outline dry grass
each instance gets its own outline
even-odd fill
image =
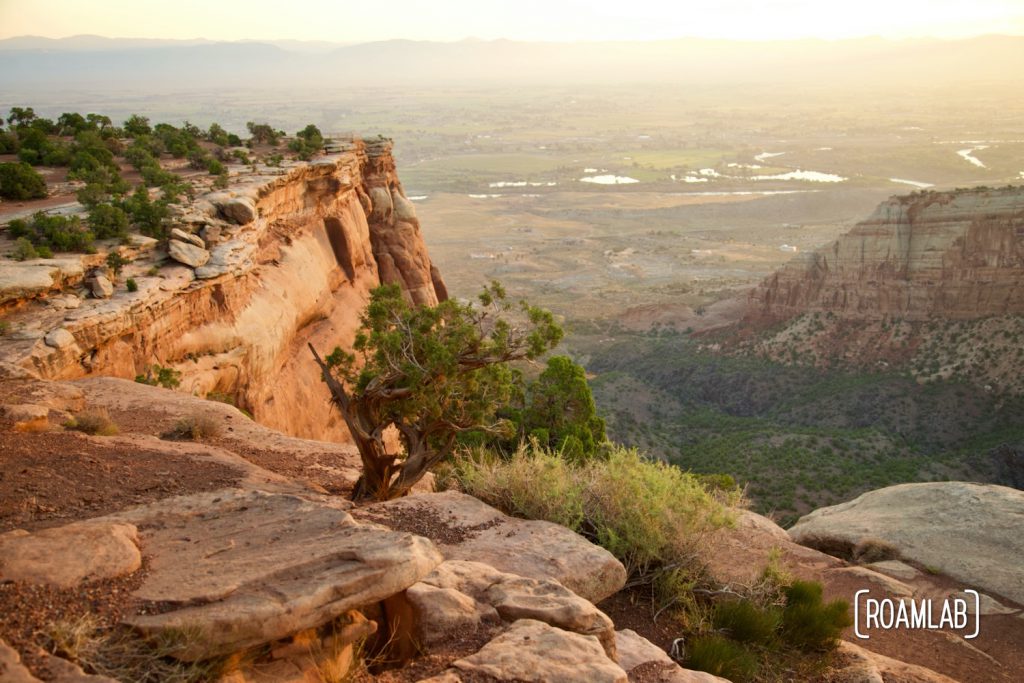
[[[178,440],[202,441],[214,438],[221,434],[222,426],[219,420],[214,416],[203,414],[197,414],[179,419],[171,429],[164,434],[164,438]]]
[[[876,538],[864,538],[859,541],[853,549],[852,554],[853,561],[859,564],[866,564],[883,561],[899,559],[900,555],[899,551],[896,546],[883,540]]]
[[[185,662],[173,658],[173,654],[182,650],[200,635],[184,631],[163,634],[150,641],[141,639],[132,631],[121,628],[103,629],[97,618],[91,615],[84,615],[78,618],[52,623],[44,630],[52,652],[73,661],[86,671],[118,680],[142,683],[195,683],[216,679],[222,667],[223,661]]]
[[[92,435],[106,436],[110,436],[118,434],[119,430],[117,426],[111,419],[106,409],[102,408],[83,412],[76,415],[64,424],[66,428]]]

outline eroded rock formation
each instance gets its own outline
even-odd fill
[[[950,319],[973,319],[993,315],[1024,314],[1024,188],[1012,187],[994,190],[979,189],[924,193],[892,198],[880,205],[873,215],[834,242],[814,252],[805,253],[766,280],[750,294],[750,316],[780,320],[810,311],[831,312],[843,318],[872,319],[899,317],[909,320],[925,320],[934,315]]]
[[[0,359],[49,380],[104,374],[132,379],[155,363],[181,372],[181,390],[202,396],[213,392],[230,397],[262,423],[301,437],[338,440],[346,435],[340,419],[312,388],[320,385],[318,371],[305,348],[309,341],[322,349],[350,346],[369,291],[381,283],[398,283],[413,303],[433,304],[447,296],[441,276],[430,261],[412,203],[406,197],[395,170],[390,140],[353,141],[345,150],[308,164],[294,164],[273,175],[248,176],[227,189],[200,197],[176,217],[177,228],[168,244],[170,258],[145,238],[134,248],[136,293],[119,287],[108,300],[70,296],[97,259],[95,255],[62,267],[27,266],[0,278],[1,296],[15,331],[0,346]],[[60,344],[51,343],[55,329],[62,329]],[[164,266],[151,270],[139,266],[151,263]]]

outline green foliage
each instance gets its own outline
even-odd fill
[[[107,255],[106,260],[107,266],[113,271],[115,275],[119,275],[123,267],[131,261],[124,258],[116,251],[112,251]]]
[[[22,162],[0,163],[0,197],[15,200],[23,200],[45,198],[47,193],[45,180],[27,163]]]
[[[152,201],[149,197],[149,192],[145,187],[139,186],[134,193],[123,202],[121,207],[130,218],[132,223],[145,235],[159,239],[163,239],[170,233],[166,221],[169,215],[166,201],[162,200]]]
[[[583,368],[566,356],[554,356],[548,359],[546,368],[527,390],[526,406],[518,419],[520,436],[532,435],[545,446],[561,450],[567,458],[590,457],[606,439],[604,420],[597,415],[595,403]]]
[[[128,234],[129,222],[128,216],[120,207],[105,203],[93,206],[90,210],[88,217],[88,224],[97,239],[126,238]]]
[[[498,417],[497,410],[509,402],[522,378],[509,364],[514,361],[537,358],[559,342],[563,334],[550,312],[521,302],[513,306],[500,284],[494,281],[478,296],[478,306],[449,299],[434,306],[410,306],[398,285],[385,285],[374,290],[352,347],[360,358],[336,348],[321,367],[363,458],[363,478],[354,495],[386,499],[400,495],[449,454],[459,434],[471,431],[509,435],[512,425]],[[401,454],[389,454],[381,434],[389,425],[397,429],[403,446]]]
[[[208,128],[207,139],[215,144],[222,146],[225,146],[230,144],[229,136],[225,129],[215,122]]]
[[[588,459],[576,465],[550,450],[534,444],[522,447],[507,459],[480,449],[456,459],[449,476],[466,492],[512,515],[556,522],[581,533],[608,550],[625,565],[632,585],[652,583],[666,599],[698,573],[698,551],[706,534],[731,522],[731,516],[723,502],[708,493],[694,476],[665,463],[648,460],[634,450],[608,445],[605,457]]]
[[[140,115],[134,114],[129,119],[124,122],[123,127],[124,131],[129,135],[135,137],[152,134],[152,129],[150,126],[149,119]]]
[[[92,253],[94,236],[92,232],[85,228],[77,216],[69,216],[49,215],[43,212],[36,212],[30,222],[20,219],[12,220],[8,227],[9,234],[14,238],[25,237],[37,248],[41,246],[60,252],[77,252]]]
[[[18,237],[15,242],[14,249],[11,256],[14,260],[23,261],[37,258],[38,254],[32,243],[25,237]]]
[[[77,199],[85,206],[91,208],[125,194],[130,188],[129,184],[123,180],[117,171],[105,166],[92,171],[80,173],[78,179],[86,182],[86,186],[78,190],[76,194]]]
[[[289,150],[294,151],[301,160],[309,160],[314,154],[322,149],[324,144],[324,140],[320,131],[314,124],[310,124],[296,133],[296,138],[289,143]]]
[[[735,683],[742,683],[750,680],[757,674],[758,664],[756,656],[741,645],[720,636],[711,635],[695,638],[687,647],[685,664],[687,668],[700,671],[723,677]]]
[[[781,622],[781,611],[773,607],[761,608],[748,600],[741,599],[722,602],[716,605],[712,617],[714,628],[725,631],[731,639],[743,643],[754,643],[767,644],[771,642]]]
[[[279,137],[283,135],[283,133],[272,128],[269,124],[263,123],[256,123],[251,121],[246,124],[247,129],[251,136],[250,143],[255,144],[262,144],[277,145]]]
[[[134,278],[127,278],[126,283],[126,287],[128,292],[138,292],[138,284]]]
[[[786,604],[783,610],[781,635],[787,644],[805,651],[815,651],[831,649],[837,645],[842,631],[852,624],[847,601],[840,600],[824,603],[822,597],[822,585],[816,582],[796,581],[786,589]]]
[[[158,364],[153,364],[147,368],[145,374],[136,375],[135,381],[141,383],[153,386],[160,386],[169,389],[174,389],[181,385],[181,373],[169,367],[165,367]]]

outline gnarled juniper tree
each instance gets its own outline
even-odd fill
[[[509,365],[514,361],[537,358],[558,344],[563,332],[548,311],[521,302],[512,304],[500,284],[494,281],[483,290],[474,304],[448,300],[433,306],[410,306],[394,284],[376,288],[361,318],[361,326],[354,343],[354,355],[337,347],[323,360],[311,344],[310,348],[362,458],[362,473],[353,492],[353,499],[389,500],[406,494],[426,473],[450,454],[460,433],[473,431],[507,436],[514,428],[505,420],[499,419],[495,413],[522,392],[521,374]],[[389,450],[385,435],[390,426],[396,430],[401,447]]]

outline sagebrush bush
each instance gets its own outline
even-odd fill
[[[685,663],[687,668],[706,672],[739,683],[752,679],[758,669],[758,662],[756,656],[741,645],[720,636],[700,636],[687,645]]]
[[[107,436],[116,435],[119,431],[118,427],[111,419],[106,409],[95,409],[97,410],[85,411],[76,415],[64,425],[66,428],[92,435]]]
[[[673,591],[699,570],[701,540],[708,533],[733,521],[726,505],[708,492],[694,476],[662,462],[648,461],[635,450],[609,445],[605,457],[586,460],[575,465],[535,443],[521,447],[511,457],[502,458],[480,449],[458,457],[449,475],[464,491],[512,515],[555,522],[580,533],[609,550],[625,565],[632,585],[655,583]]]

